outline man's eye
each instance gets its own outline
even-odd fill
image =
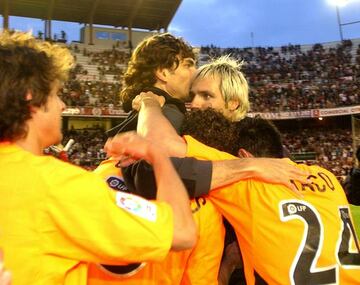
[[[209,100],[213,97],[211,95],[207,94],[203,94],[202,96],[205,100]]]

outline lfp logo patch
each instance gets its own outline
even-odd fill
[[[117,192],[116,195],[116,204],[121,208],[125,210],[130,213],[148,220],[151,221],[156,221],[157,215],[157,206],[154,204],[140,197],[126,193],[122,192]]]
[[[106,181],[109,187],[117,191],[128,192],[128,190],[127,186],[126,186],[124,181],[121,177],[117,176],[111,176],[107,178]]]

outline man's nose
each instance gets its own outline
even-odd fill
[[[192,101],[191,102],[191,103],[190,107],[193,108],[201,108],[201,99],[200,101],[197,95],[195,95]]]

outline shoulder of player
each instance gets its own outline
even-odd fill
[[[323,173],[332,178],[336,178],[334,174],[328,170],[318,165],[313,165],[297,164],[299,166],[303,169],[310,171],[311,174],[316,176],[320,173]]]
[[[89,188],[102,187],[107,187],[106,183],[102,180],[100,176],[90,171],[88,171],[78,166],[60,160],[53,157],[45,157],[42,162],[42,164],[39,168],[40,175],[41,175],[44,182],[48,184],[50,189],[51,188],[55,189],[59,187],[69,187],[82,185]]]

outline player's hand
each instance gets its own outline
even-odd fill
[[[0,251],[0,285],[11,285],[11,273],[9,271],[5,270],[3,262],[3,254],[1,250]]]
[[[103,149],[107,152],[108,156],[110,156],[114,159],[120,161],[120,166],[124,167],[129,165],[133,163],[138,160],[143,159],[147,161],[152,164],[156,158],[165,157],[160,148],[144,138],[140,136],[135,132],[127,132],[125,133],[119,134],[112,138],[108,139]]]
[[[299,197],[303,197],[303,196],[296,187],[291,181],[297,181],[303,184],[309,184],[308,176],[311,174],[307,171],[302,170],[295,166],[289,163],[289,159],[286,158],[282,159],[260,158],[256,158],[250,163],[253,163],[254,171],[254,178],[258,178],[257,179],[267,183],[277,184],[281,184],[285,186],[290,189],[295,195]]]
[[[147,100],[150,100],[155,103],[157,102],[160,106],[161,108],[165,103],[165,99],[163,96],[159,96],[150,91],[146,92],[142,92],[133,99],[132,104],[132,108],[137,111],[139,111],[143,102]]]

